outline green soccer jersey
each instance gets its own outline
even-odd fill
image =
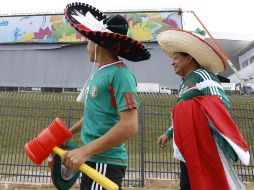
[[[82,126],[81,135],[81,139],[84,144],[87,144],[92,141],[102,136],[110,130],[120,119],[118,112],[130,109],[134,109],[138,107],[137,91],[136,87],[137,85],[135,77],[131,71],[122,63],[118,63],[114,64],[109,64],[101,67],[97,69],[95,73],[87,83],[85,99],[84,106],[84,118]],[[96,154],[89,158],[89,161],[103,163],[119,165],[123,166],[127,166],[127,154],[125,144],[121,144],[104,152]]]
[[[178,102],[185,100],[191,99],[197,96],[210,95],[215,95],[217,96],[223,101],[227,108],[231,107],[230,106],[229,101],[216,75],[208,71],[202,69],[198,69],[189,74],[186,78],[184,78],[180,87],[178,97]]]
[[[216,95],[223,101],[227,108],[231,107],[230,106],[229,101],[219,81],[218,77],[214,74],[210,72],[203,69],[198,69],[189,74],[187,77],[183,78],[180,88],[178,92],[178,97],[177,102],[188,100],[198,96],[209,95]],[[167,135],[170,140],[173,136],[173,129],[171,126],[166,132]]]
[[[211,95],[215,95],[219,97],[224,103],[229,110],[230,106],[229,101],[219,81],[218,77],[214,74],[210,72],[203,69],[198,69],[189,74],[186,78],[184,78],[180,86],[177,102],[179,102],[191,99],[198,96]],[[216,140],[220,146],[234,161],[238,159],[235,153],[231,147],[213,126],[211,122],[209,120],[209,125],[213,133]],[[173,136],[173,126],[166,131],[166,134],[170,140]]]

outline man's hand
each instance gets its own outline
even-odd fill
[[[168,138],[166,134],[161,135],[159,138],[158,136],[157,144],[158,144],[160,148],[162,148],[166,147],[168,140]]]
[[[62,157],[62,161],[64,164],[66,166],[73,169],[79,169],[79,168],[87,159],[87,158],[91,156],[88,151],[86,146],[82,146],[82,147],[72,150],[66,152]]]

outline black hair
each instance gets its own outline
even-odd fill
[[[180,55],[184,57],[186,57],[190,54],[183,52],[179,52]]]
[[[202,68],[200,64],[196,61],[196,59],[189,54],[185,52],[178,52],[181,56],[186,57],[189,55],[191,56],[194,62],[198,64],[199,68]]]

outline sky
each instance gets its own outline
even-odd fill
[[[172,9],[180,8],[184,11],[194,11],[212,35],[214,37],[231,39],[254,40],[254,28],[253,19],[254,15],[253,10],[254,4],[254,0],[176,0],[121,0],[81,0],[77,2],[82,2],[90,4],[103,11],[116,10],[114,11],[123,10],[142,10],[147,9],[151,10]],[[76,2],[69,0],[40,0],[42,1],[34,0],[1,0],[0,15],[22,13],[40,13],[44,12],[51,13],[62,13],[66,5],[71,2]],[[201,26],[195,18],[192,13],[185,12],[183,18],[184,29],[189,30],[193,30],[198,27],[202,28]]]

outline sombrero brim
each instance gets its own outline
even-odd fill
[[[204,68],[215,73],[218,73],[223,71],[226,69],[226,65],[224,60],[218,52],[211,46],[205,41],[199,37],[189,32],[183,30],[177,29],[169,29],[160,33],[157,37],[158,42],[161,47],[163,51],[167,53],[169,57],[173,57],[173,54],[177,52],[184,52],[189,54],[190,55]]]
[[[106,18],[105,14],[90,5],[83,3],[71,3],[66,6],[65,13],[65,17],[70,24],[80,33],[90,40],[99,45],[107,49],[109,49],[117,53],[121,57],[130,61],[136,62],[145,60],[149,59],[151,55],[147,49],[146,49],[142,43],[129,37],[128,36],[116,33],[104,31],[94,31],[82,24],[73,17],[73,15],[76,15],[76,11],[80,12],[84,17],[88,11],[100,22]]]

